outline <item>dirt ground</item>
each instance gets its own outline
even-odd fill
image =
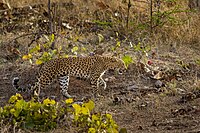
[[[175,47],[168,45],[159,45],[153,46],[157,49],[156,54],[149,50],[148,55],[155,55],[155,57],[148,58],[151,62],[146,63],[136,62],[130,64],[127,70],[123,75],[119,75],[114,72],[106,72],[103,78],[107,81],[107,90],[100,90],[103,97],[95,101],[96,106],[95,110],[105,112],[112,114],[114,119],[121,128],[123,127],[127,129],[128,133],[147,132],[168,133],[200,133],[200,65],[194,61],[200,58],[200,42],[193,42],[195,45],[183,45],[179,44]],[[15,77],[19,77],[19,86],[22,88],[29,88],[36,80],[37,72],[39,68],[37,65],[31,64],[27,61],[22,60],[21,56],[27,54],[29,49],[38,43],[43,43],[45,36],[34,34],[39,32],[47,25],[45,20],[48,19],[45,15],[46,11],[41,4],[38,3],[31,8],[26,6],[14,8],[11,12],[4,13],[0,19],[0,70],[0,107],[4,106],[7,102],[9,98],[17,92],[13,87],[12,82]],[[66,49],[76,46],[85,46],[88,50],[84,51],[84,55],[88,55],[100,47],[105,50],[105,54],[115,53],[109,49],[116,44],[116,38],[120,40],[120,36],[114,36],[115,32],[112,32],[112,28],[103,29],[97,25],[92,23],[87,23],[83,24],[75,19],[78,16],[70,18],[70,24],[73,28],[78,27],[81,35],[77,41],[69,40],[70,36],[76,37],[77,31],[62,26],[63,33],[66,37],[57,37],[56,46],[69,44]],[[69,90],[69,94],[76,96],[77,100],[92,95],[91,87],[88,82],[76,79],[71,76]],[[59,92],[59,87],[56,81],[41,92],[42,97],[54,97],[58,101],[63,98]],[[133,57],[138,55],[132,51],[125,48],[130,44],[122,41],[122,47],[121,51],[129,54]],[[30,95],[23,91],[22,94],[26,100],[30,99]],[[105,39],[103,42],[100,42],[97,33],[103,35]],[[66,2],[67,6],[73,8],[73,3]],[[65,132],[56,129],[54,132]],[[100,15],[107,15],[100,12]],[[72,54],[69,49],[68,54]],[[0,5],[3,9],[5,6]],[[77,11],[77,8],[72,11]]]

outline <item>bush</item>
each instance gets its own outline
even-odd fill
[[[74,102],[73,99],[68,99],[60,103],[53,100],[47,98],[42,102],[35,102],[34,99],[26,102],[20,94],[16,94],[10,98],[8,104],[0,108],[0,118],[2,125],[6,125],[9,123],[12,127],[29,130],[38,131],[46,131],[51,130],[57,128],[62,125],[70,125],[70,127],[65,127],[68,129],[72,129],[79,132],[83,132],[94,133],[99,132],[118,133],[118,127],[114,120],[112,119],[112,115],[110,114],[94,113],[93,110],[95,106],[94,102],[90,100],[90,101],[80,104]]]

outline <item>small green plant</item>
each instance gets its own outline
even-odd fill
[[[75,104],[72,105],[75,110],[73,113],[74,113],[74,121],[75,125],[76,125],[80,128],[88,127],[88,132],[91,133],[101,132],[116,133],[118,132],[118,127],[114,120],[113,120],[111,115],[109,114],[103,114],[99,113],[93,114],[91,112],[93,109],[95,107],[93,102],[91,101],[87,102],[89,103],[84,103],[83,105]]]
[[[146,52],[150,51],[151,47],[150,49],[150,46],[143,46],[142,43],[139,42],[138,44],[134,45],[134,47],[133,47],[136,52],[143,52],[141,53],[146,54]]]
[[[133,63],[133,59],[130,57],[132,56],[126,55],[122,57],[123,62],[124,61],[126,68],[132,63]]]
[[[59,57],[63,57],[67,58],[68,56],[68,54],[60,54],[63,53],[63,48],[64,47],[60,46],[54,49],[51,49],[51,45],[55,40],[54,34],[50,35],[52,36],[46,37],[48,41],[47,43],[40,45],[42,44],[37,44],[35,47],[31,48],[27,54],[22,56],[22,59],[25,60],[29,60],[30,63],[33,64],[33,60],[35,64],[39,65],[48,61],[54,58]],[[86,47],[82,46],[73,46],[72,48],[67,47],[66,50],[67,52],[71,53],[71,54],[76,56],[77,54],[86,52],[89,50]],[[75,42],[79,40],[78,36],[77,36],[72,40]]]
[[[136,53],[137,53],[136,60],[141,63],[142,62],[144,64],[146,64],[148,59],[148,53],[151,49],[151,47],[149,45],[141,43],[140,41],[139,43],[134,45],[133,48]]]
[[[150,11],[152,12],[151,15],[151,28],[160,27],[164,26],[166,23],[170,23],[171,25],[175,25],[175,24],[179,25],[183,25],[182,24],[185,20],[184,21],[180,21],[176,14],[183,13],[191,12],[190,10],[186,9],[185,9],[180,5],[178,0],[168,0],[160,1],[162,0],[158,0],[156,1],[152,4],[150,5],[155,7],[154,8],[157,8],[155,9]],[[178,3],[173,5],[169,8],[166,8],[169,10],[160,10],[166,5],[171,3]],[[153,8],[153,7],[151,7],[152,10]]]
[[[93,22],[97,24],[98,25],[106,27],[107,26],[112,26],[114,24],[112,22],[108,22],[104,21],[94,20]]]
[[[79,132],[98,133],[96,132],[118,133],[118,127],[110,114],[103,114],[99,112],[95,113],[94,114],[93,110],[95,106],[94,102],[90,100],[82,104],[78,104],[73,101],[73,99],[68,99],[60,103],[53,100],[47,98],[41,102],[35,102],[34,99],[26,102],[20,94],[16,94],[10,98],[8,104],[0,108],[0,120],[2,123],[2,125],[6,125],[9,123],[12,127],[31,130],[36,131],[47,131],[59,127],[61,123],[59,122],[61,121],[68,123],[71,126],[67,128],[72,128]]]
[[[34,58],[36,58],[35,64],[36,63],[38,65],[48,61],[52,59],[53,58],[58,55],[58,51],[59,51],[63,48],[57,49],[59,50],[53,49],[53,50],[50,48],[52,43],[53,43],[55,39],[55,35],[53,34],[47,39],[48,41],[48,42],[42,45],[42,46],[39,44],[34,47],[33,48],[29,50],[28,54],[23,56],[22,59],[25,60],[30,60],[28,61],[32,64]],[[46,51],[42,52],[40,52],[41,50],[41,46],[44,49],[46,49]]]
[[[195,60],[196,64],[200,66],[200,59],[196,59],[198,60]]]
[[[41,131],[55,128],[57,125],[56,118],[58,118],[58,106],[54,100],[46,99],[42,102],[44,103],[35,102],[32,100],[28,102],[25,101],[20,94],[16,94],[16,95],[11,97],[9,101],[9,104],[1,108],[0,117],[0,119],[11,124],[11,125],[15,126],[19,128],[34,129],[39,130]]]

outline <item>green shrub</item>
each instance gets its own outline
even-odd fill
[[[26,102],[20,94],[16,94],[10,98],[8,104],[0,108],[0,119],[3,126],[9,123],[12,127],[31,130],[36,131],[46,131],[57,128],[62,124],[68,123],[66,124],[71,126],[65,128],[71,128],[80,132],[85,132],[94,133],[99,132],[118,133],[118,127],[110,114],[94,113],[93,110],[95,106],[94,102],[90,100],[90,101],[81,104],[81,105],[74,102],[73,99],[68,99],[63,102],[55,102],[57,101],[46,98],[43,102],[35,102],[34,99]]]

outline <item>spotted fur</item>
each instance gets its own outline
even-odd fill
[[[94,88],[95,94],[98,94],[98,89],[100,85],[103,85],[105,90],[106,86],[106,82],[102,79],[102,77],[107,70],[112,69],[110,70],[115,70],[124,69],[125,67],[124,62],[121,60],[117,58],[113,57],[109,57],[105,56],[95,55],[96,56],[80,57],[76,57],[60,58],[54,59],[44,64],[41,68],[39,72],[38,82],[36,82],[35,86],[31,87],[34,91],[34,96],[38,96],[40,92],[40,89],[44,88],[48,85],[51,84],[54,79],[56,79],[59,81],[61,92],[65,97],[71,97],[68,91],[69,80],[70,76],[79,77],[77,78],[85,79],[89,79],[91,84]]]

